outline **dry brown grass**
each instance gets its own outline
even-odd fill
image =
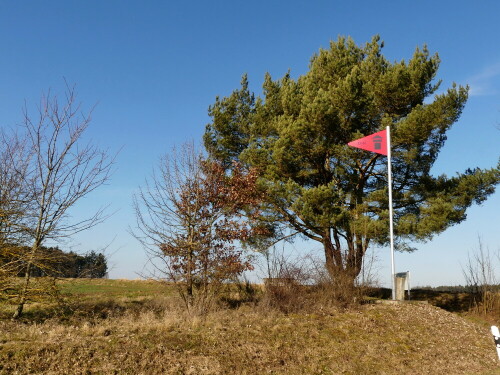
[[[498,325],[500,321],[500,292],[486,292],[481,295],[462,292],[449,292],[420,289],[412,290],[412,299],[426,301],[431,304],[451,312],[454,312],[473,320],[482,321],[486,324],[493,325]]]
[[[398,304],[394,305],[367,305],[352,310],[288,314],[261,310],[246,306],[231,310],[223,310],[210,314],[204,318],[188,317],[172,306],[154,311],[147,306],[142,309],[112,314],[113,309],[105,318],[80,315],[76,320],[49,319],[42,323],[23,324],[6,320],[0,322],[0,373],[9,374],[298,374],[440,374],[499,374],[500,368],[488,329],[433,306],[420,304]]]

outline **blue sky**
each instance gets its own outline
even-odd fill
[[[104,224],[75,238],[69,246],[79,250],[97,249],[109,243],[110,262],[113,266],[110,275],[115,278],[136,278],[147,259],[139,244],[128,234],[127,228],[135,222],[131,206],[131,195],[150,173],[161,155],[167,153],[173,146],[192,139],[199,141],[209,118],[206,111],[217,95],[225,96],[238,87],[242,73],[248,73],[251,89],[259,94],[265,71],[278,79],[290,69],[293,78],[305,73],[311,56],[340,35],[350,35],[360,45],[378,33],[385,42],[384,53],[391,61],[410,58],[415,48],[426,43],[431,53],[438,52],[442,61],[438,75],[444,90],[454,82],[471,85],[470,97],[462,116],[452,129],[433,172],[451,175],[468,167],[491,167],[498,163],[500,134],[500,30],[497,25],[500,3],[492,0],[479,2],[461,1],[287,1],[170,1],[92,0],[14,1],[0,0],[0,75],[0,127],[12,127],[20,122],[23,103],[34,106],[43,92],[50,88],[57,93],[62,93],[65,80],[76,84],[80,99],[88,109],[96,103],[91,126],[85,137],[114,152],[121,150],[117,158],[116,171],[110,182],[78,205],[73,212],[75,219],[107,203],[117,213]],[[397,271],[411,270],[415,285],[463,284],[461,268],[469,252],[477,247],[478,235],[491,250],[500,249],[500,193],[496,193],[483,206],[471,208],[467,221],[450,229],[427,244],[416,244],[420,251],[410,254],[396,254]],[[381,282],[387,283],[389,272],[388,249],[376,249]],[[319,249],[316,244],[296,243],[291,251],[300,252],[304,249]]]

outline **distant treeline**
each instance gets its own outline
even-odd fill
[[[421,286],[413,288],[413,289],[418,290],[424,290],[440,292],[461,293],[470,293],[473,286],[465,286],[460,285],[456,286],[440,286],[436,287],[426,286]],[[500,289],[500,285],[493,285],[494,288],[498,288],[499,291]]]
[[[33,261],[33,267],[31,270],[31,276],[37,277],[50,276],[69,278],[103,278],[107,276],[107,261],[104,254],[93,251],[82,255],[72,252],[65,252],[57,247],[42,247]],[[27,257],[30,252],[30,248],[11,246],[9,251],[0,251],[0,268],[9,264],[16,264],[17,276],[21,277],[24,276],[26,271]]]

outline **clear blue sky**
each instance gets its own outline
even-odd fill
[[[111,242],[109,249],[112,278],[136,278],[147,260],[141,247],[126,231],[134,222],[130,196],[151,172],[159,157],[175,145],[191,139],[200,140],[208,121],[207,110],[217,95],[225,96],[238,87],[241,75],[248,72],[251,89],[259,94],[265,71],[278,78],[290,69],[293,77],[306,73],[311,55],[340,35],[351,35],[358,44],[368,42],[374,34],[380,34],[385,43],[384,54],[391,60],[409,59],[416,47],[427,44],[431,52],[438,52],[442,60],[439,76],[444,90],[454,82],[471,85],[470,98],[461,119],[452,129],[433,172],[451,175],[468,167],[489,167],[496,164],[500,155],[500,30],[498,26],[500,3],[496,1],[336,1],[179,1],[86,0],[16,1],[0,0],[0,73],[0,127],[14,126],[21,121],[21,107],[26,99],[29,107],[36,104],[41,94],[49,88],[56,92],[63,92],[63,77],[76,84],[79,97],[87,108],[97,104],[87,137],[113,153],[121,148],[117,161],[117,170],[109,184],[97,191],[73,210],[75,218],[107,203],[117,213],[104,224],[75,238],[71,245],[80,250],[97,249]],[[500,191],[481,206],[472,208],[466,222],[450,229],[425,245],[418,244],[419,251],[411,254],[396,254],[397,271],[412,271],[414,285],[463,284],[461,265],[465,263],[467,252],[477,247],[477,235],[493,250],[500,248]],[[381,282],[388,283],[389,258],[387,249],[376,249]],[[295,249],[319,247],[315,244],[296,243]]]

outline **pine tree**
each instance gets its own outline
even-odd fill
[[[427,48],[417,48],[410,60],[391,63],[382,54],[383,43],[377,35],[364,46],[357,46],[352,39],[340,38],[312,57],[308,72],[294,81],[288,72],[281,80],[273,80],[269,74],[265,76],[262,98],[257,98],[249,91],[247,77],[243,77],[240,88],[224,99],[218,98],[208,111],[213,121],[207,125],[204,141],[210,155],[230,168],[232,161],[236,160],[259,170],[261,186],[266,189],[265,209],[276,225],[285,226],[323,245],[327,269],[333,278],[346,277],[353,282],[361,269],[363,256],[370,244],[387,244],[389,225],[386,157],[348,147],[348,142],[390,127],[392,136],[393,195],[395,215],[395,232],[400,250],[408,249],[407,241],[423,241],[466,219],[466,209],[474,203],[480,204],[492,193],[500,179],[500,165],[491,169],[469,169],[452,177],[431,175],[431,169],[446,139],[446,133],[459,117],[468,97],[468,87],[454,85],[442,94],[435,94],[440,84],[435,78],[440,61],[437,54],[431,56]]]

